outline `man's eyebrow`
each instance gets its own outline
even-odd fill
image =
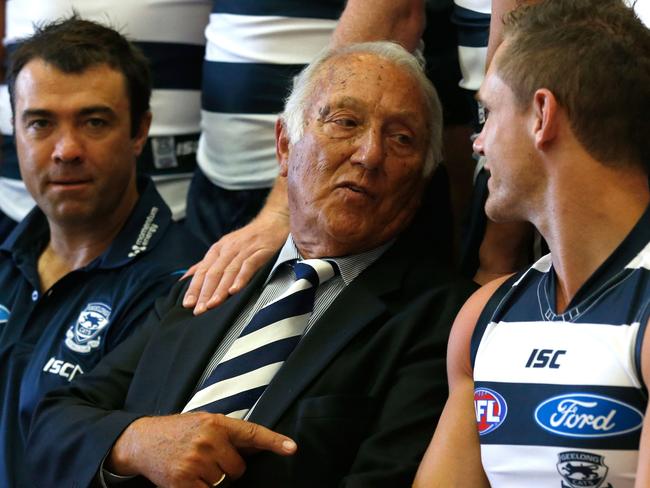
[[[95,114],[115,115],[115,111],[109,107],[104,105],[93,106],[85,107],[79,111],[79,115],[85,116]]]
[[[336,99],[329,105],[338,108],[345,108],[349,107],[354,108],[362,107],[363,103],[357,98],[350,96],[343,96]]]
[[[85,107],[78,112],[82,116],[86,116],[94,114],[98,114],[115,115],[115,112],[110,107],[103,105],[99,105],[95,106],[91,106]],[[40,109],[36,108],[34,109],[25,109],[21,114],[22,119],[37,117],[49,118],[54,116],[54,112],[50,110],[46,109]]]
[[[28,118],[32,118],[36,117],[47,118],[51,117],[54,114],[50,111],[45,109],[24,109],[21,114],[21,118],[24,120]]]

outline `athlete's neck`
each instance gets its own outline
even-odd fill
[[[535,224],[549,246],[557,279],[556,312],[562,313],[581,287],[614,251],[630,232],[650,203],[650,194],[647,175],[640,171],[603,166],[596,171],[600,174],[574,181],[569,178],[555,184],[555,191],[549,193],[542,217]]]

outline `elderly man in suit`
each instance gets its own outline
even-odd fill
[[[40,486],[86,486],[94,483],[109,484],[118,479],[128,486],[215,486],[227,482],[253,487],[405,486],[411,481],[446,397],[444,360],[449,323],[472,286],[456,280],[428,251],[413,223],[424,185],[440,156],[442,123],[439,101],[418,60],[396,44],[380,42],[354,45],[324,53],[298,76],[276,130],[278,160],[288,184],[291,234],[281,252],[261,270],[248,287],[216,309],[197,317],[181,306],[187,283],[182,283],[157,306],[140,333],[103,362],[94,373],[45,399],[32,425],[30,443],[35,476]]]

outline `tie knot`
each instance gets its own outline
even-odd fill
[[[294,263],[294,271],[296,275],[296,280],[306,279],[311,283],[313,287],[317,287],[333,277],[339,272],[338,267],[334,262],[320,259],[308,259]]]

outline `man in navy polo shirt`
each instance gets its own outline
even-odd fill
[[[8,75],[16,143],[22,177],[38,205],[0,247],[0,486],[6,487],[26,485],[23,469],[24,440],[33,410],[45,392],[65,384],[88,371],[139,324],[157,296],[165,294],[189,265],[201,257],[203,250],[171,220],[171,213],[149,179],[136,177],[135,162],[146,140],[151,118],[149,107],[151,82],[146,60],[126,39],[112,29],[73,17],[42,26],[16,50]]]

